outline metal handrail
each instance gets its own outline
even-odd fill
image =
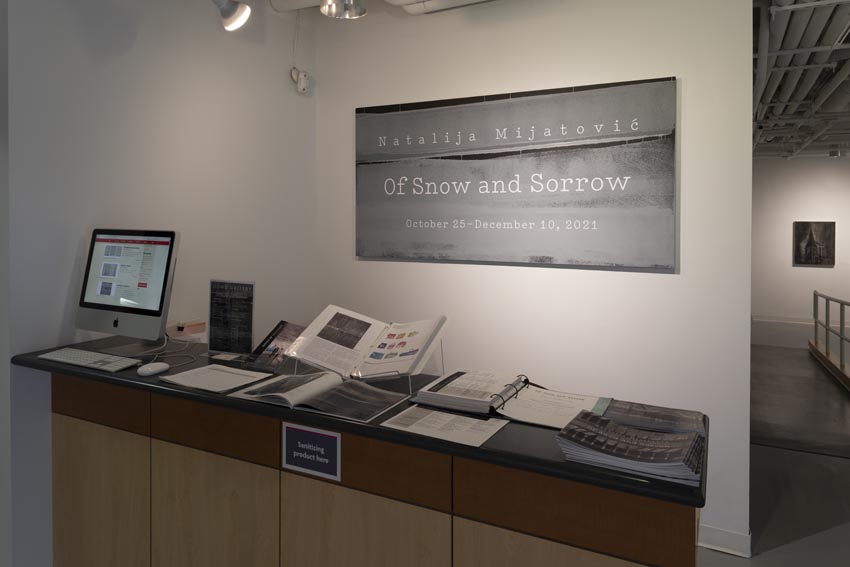
[[[839,340],[839,359],[840,367],[843,372],[846,368],[846,354],[847,352],[846,343],[850,343],[850,337],[846,333],[846,309],[850,305],[850,301],[838,299],[819,292],[816,289],[813,294],[814,344],[820,346],[818,328],[823,326],[824,332],[824,352],[829,358],[830,354],[830,334],[837,336]],[[832,329],[831,320],[831,303],[837,303],[839,307],[839,325],[838,330]],[[825,299],[825,320],[821,322],[819,315],[820,298]]]

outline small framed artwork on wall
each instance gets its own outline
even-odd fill
[[[832,221],[825,222],[797,221],[793,224],[793,266],[835,267],[835,237],[836,223]]]

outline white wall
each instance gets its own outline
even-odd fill
[[[0,567],[9,567],[11,563],[11,441],[9,339],[8,307],[9,303],[9,284],[8,241],[9,237],[8,190],[9,175],[8,164],[8,3],[3,0],[0,3]]]
[[[314,267],[311,243],[315,212],[313,185],[315,101],[297,95],[289,78],[293,22],[270,13],[264,0],[252,0],[256,16],[239,33],[226,33],[210,0],[139,2],[135,0],[17,0],[11,4],[11,237],[12,351],[18,353],[72,341],[81,263],[91,229],[98,226],[173,228],[183,233],[170,315],[173,319],[206,318],[208,281],[212,277],[257,281],[256,334],[263,335],[281,318],[307,322],[320,307],[311,282]],[[12,383],[15,566],[50,565],[50,458],[49,381],[44,373],[14,369]],[[309,33],[302,33],[300,64],[310,69],[313,50]]]
[[[754,160],[753,173],[752,310],[754,343],[806,348],[807,340],[812,336],[812,291],[817,290],[835,297],[850,300],[850,159],[802,158],[795,159],[761,158]],[[792,260],[792,233],[794,221],[836,221],[836,260],[834,268],[794,267]]]
[[[751,182],[750,124],[751,84],[751,5],[735,0],[706,3],[695,0],[634,2],[630,0],[499,1],[414,19],[379,2],[371,2],[369,16],[355,22],[317,21],[317,181],[325,299],[386,320],[412,320],[443,313],[450,318],[445,342],[447,363],[522,372],[553,388],[702,410],[711,417],[708,500],[703,516],[702,543],[749,552],[749,354]],[[679,117],[681,216],[681,274],[667,275],[536,268],[357,261],[354,256],[355,213],[354,114],[355,107],[661,77],[678,76],[680,88]]]

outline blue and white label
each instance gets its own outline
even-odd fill
[[[296,471],[330,480],[341,481],[340,467],[341,441],[339,433],[316,429],[300,425],[283,423],[282,448],[283,461],[282,468]]]

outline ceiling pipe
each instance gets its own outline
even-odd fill
[[[770,53],[779,50],[782,46],[790,19],[790,12],[780,12],[772,18],[769,26],[769,55],[766,69],[769,70],[777,65],[777,57]],[[768,104],[772,101],[773,92],[769,97],[765,97],[765,91],[769,83],[775,80],[774,91],[776,87],[781,79],[782,73],[769,73],[770,77],[762,84],[757,86],[756,92],[757,96],[756,100]],[[775,0],[775,4],[780,7],[793,4],[795,0]],[[765,109],[760,107],[753,109],[758,119],[764,118]],[[787,61],[780,66],[787,66],[789,62]]]
[[[846,81],[841,85],[840,85],[824,103],[822,108],[826,111],[837,112],[846,111],[848,106],[850,103],[850,83]]]
[[[811,16],[800,43],[800,47],[812,47],[816,46],[828,24],[829,20],[834,8],[833,6],[820,7],[810,12]],[[786,75],[779,92],[778,99],[781,102],[788,102],[794,93],[803,74],[803,70],[791,70]],[[803,65],[808,62],[810,55],[802,53],[793,56],[792,65]],[[784,106],[778,106],[773,113],[780,115],[784,112]]]
[[[768,0],[762,0],[759,4],[759,29],[758,58],[756,70],[756,81],[753,93],[753,113],[755,116],[756,111],[767,81],[768,75],[768,58],[770,31],[768,4]]]
[[[820,41],[821,44],[834,45],[843,40],[850,26],[850,5],[842,5],[836,7]],[[788,114],[792,114],[799,109],[799,103],[805,100],[821,75],[821,70],[813,67],[813,70],[807,71],[799,85],[794,97],[794,102],[785,109]],[[830,56],[831,52],[816,52],[811,59],[811,63],[817,65],[826,63]]]
[[[836,62],[831,63],[813,64],[793,65],[785,67],[775,67],[771,70],[772,72],[781,71],[804,70],[813,69],[834,69],[838,66]],[[774,105],[783,104],[785,103],[773,103]]]
[[[804,150],[812,143],[822,136],[829,130],[832,125],[832,122],[828,122],[818,130],[812,134],[793,151],[789,157],[794,157]]]
[[[809,117],[816,113],[836,90],[840,86],[850,77],[850,60],[847,60],[826,85],[822,88],[813,102],[811,108],[807,111],[806,116]]]
[[[797,11],[792,14],[782,41],[782,47],[787,50],[799,48],[801,41],[812,15],[812,10],[806,10],[802,11]],[[773,102],[778,89],[784,78],[785,73],[781,72],[771,73],[766,87],[762,97],[762,103],[767,104]],[[792,55],[782,55],[775,58],[774,66],[787,66],[791,64],[792,59]],[[762,118],[766,112],[766,108],[759,108],[757,115],[758,118]],[[798,3],[808,4],[813,0],[802,0]]]
[[[810,7],[799,4],[798,5],[788,6],[775,6],[770,9],[771,13],[774,14],[781,13],[785,11],[792,11],[805,9]],[[850,3],[850,0],[817,0],[811,3],[815,5],[811,7],[829,6]]]

